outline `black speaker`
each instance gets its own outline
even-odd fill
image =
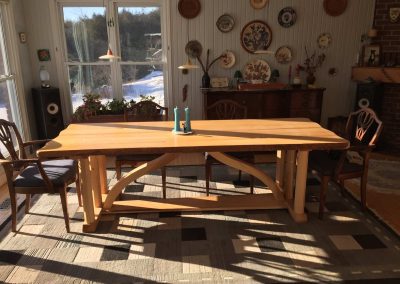
[[[372,109],[380,116],[382,106],[383,96],[384,91],[383,84],[376,82],[372,82],[370,83],[360,83],[357,85],[357,89],[355,107],[355,111],[363,107],[368,107]]]
[[[33,88],[32,93],[37,126],[38,136],[39,139],[49,139],[54,138],[59,135],[60,131],[64,129],[64,125],[61,106],[59,90],[58,88]]]

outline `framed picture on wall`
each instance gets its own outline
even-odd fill
[[[41,49],[37,50],[37,52],[39,61],[50,61],[50,53],[49,49]]]
[[[380,64],[380,56],[381,58],[380,52],[381,50],[380,45],[374,44],[370,44],[372,45],[367,45],[363,47],[363,66],[379,66]]]

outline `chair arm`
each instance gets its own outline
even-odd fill
[[[51,141],[51,139],[44,139],[42,140],[37,140],[27,141],[23,143],[24,148],[25,147],[34,145],[43,144],[44,144]]]

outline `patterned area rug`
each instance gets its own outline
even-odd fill
[[[225,283],[320,282],[352,280],[361,280],[360,283],[371,280],[399,283],[400,277],[400,241],[370,216],[361,212],[358,205],[350,198],[343,198],[335,188],[331,188],[327,199],[325,220],[317,219],[318,197],[318,181],[310,178],[307,193],[307,209],[309,213],[309,223],[295,224],[286,210],[231,211],[227,212],[187,213],[178,212],[105,216],[100,223],[98,232],[94,234],[81,233],[83,214],[77,203],[76,195],[72,190],[69,194],[69,203],[72,233],[65,232],[60,201],[57,195],[45,195],[37,198],[30,214],[20,217],[18,234],[8,233],[9,226],[3,230],[0,245],[0,282],[17,283],[78,283],[91,281],[103,283]],[[168,198],[204,195],[204,168],[193,167],[189,168],[174,168],[168,170]],[[249,193],[248,182],[237,182],[237,172],[223,167],[214,167],[212,194],[232,195]],[[126,189],[124,198],[161,198],[161,178],[158,173],[143,177]],[[255,193],[265,193],[269,190],[259,185],[255,189]],[[110,183],[115,183],[114,172],[109,171]],[[267,171],[273,173],[274,169],[268,166]]]

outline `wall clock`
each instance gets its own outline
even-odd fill
[[[265,22],[258,20],[249,22],[242,30],[241,33],[241,45],[246,51],[250,53],[254,53],[258,51],[264,51],[268,48],[272,41],[272,32],[269,26]]]
[[[319,36],[317,41],[318,43],[319,48],[324,49],[328,48],[330,45],[332,41],[332,38],[330,34],[328,33],[324,33]]]

